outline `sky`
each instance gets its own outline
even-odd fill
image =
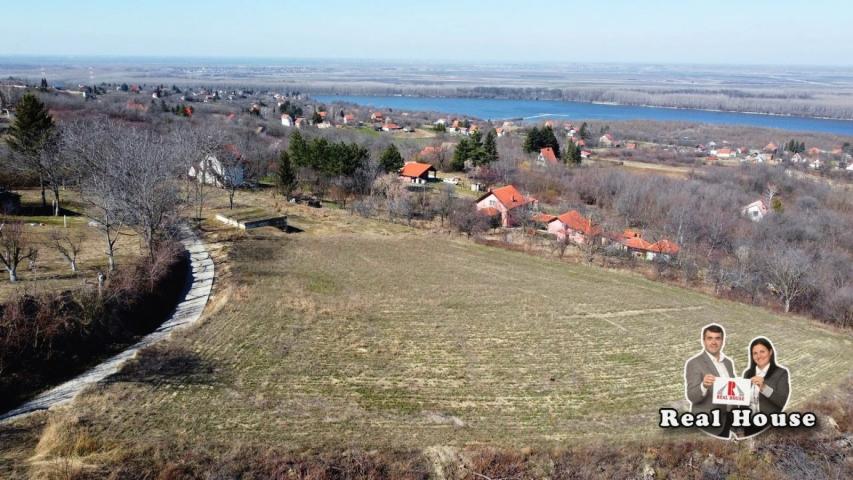
[[[606,62],[697,64],[853,65],[853,2],[846,0],[668,0],[561,0],[432,0],[428,1],[258,0],[108,0],[47,0],[33,1],[4,0],[0,12],[0,55],[232,57],[364,59],[440,62]]]

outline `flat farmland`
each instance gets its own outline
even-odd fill
[[[235,441],[297,449],[336,446],[420,448],[435,445],[545,445],[568,441],[653,438],[665,436],[656,426],[658,409],[683,399],[682,372],[684,360],[699,350],[699,329],[713,320],[726,326],[729,336],[725,352],[733,358],[738,373],[746,367],[746,346],[754,336],[765,334],[776,343],[782,363],[792,371],[793,407],[840,382],[853,366],[850,338],[798,317],[786,316],[650,281],[635,274],[610,271],[478,245],[464,240],[397,227],[357,228],[364,221],[339,213],[352,225],[340,228],[318,228],[323,219],[301,219],[306,232],[286,235],[266,228],[241,237],[228,248],[228,277],[211,303],[212,312],[206,321],[135,361],[110,382],[79,397],[70,408],[105,438],[120,442],[162,438],[228,444]],[[291,223],[300,226],[300,215],[291,213]]]

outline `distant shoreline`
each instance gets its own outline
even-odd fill
[[[853,120],[821,117],[808,117],[799,115],[661,106],[621,104],[613,102],[588,102],[565,100],[510,99],[505,98],[403,95],[372,95],[314,94],[305,92],[320,102],[345,102],[366,106],[425,112],[429,111],[466,116],[473,119],[534,121],[538,119],[565,117],[573,120],[612,121],[642,120],[646,121],[681,122],[775,129],[783,131],[821,133],[853,138]],[[667,114],[663,112],[680,112],[676,114]]]

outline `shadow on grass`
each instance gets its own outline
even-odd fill
[[[216,383],[221,377],[220,373],[214,363],[203,358],[196,353],[182,348],[170,345],[148,347],[140,351],[134,359],[128,362],[122,370],[108,379],[105,383],[140,383],[154,385],[166,384],[199,385],[208,385]]]

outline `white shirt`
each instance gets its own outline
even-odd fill
[[[729,378],[728,370],[723,362],[727,357],[721,352],[719,352],[719,360],[712,355],[706,351],[706,355],[710,358],[716,369],[718,374],[717,376],[723,378]],[[707,389],[702,383],[700,386],[703,397],[707,394]]]
[[[752,385],[752,396],[750,408],[757,412],[759,411],[759,394],[769,397],[773,394],[773,390],[770,386],[765,384],[759,392],[757,385]],[[769,368],[769,363],[763,370],[756,366],[756,371],[755,375],[763,378],[765,377]]]

